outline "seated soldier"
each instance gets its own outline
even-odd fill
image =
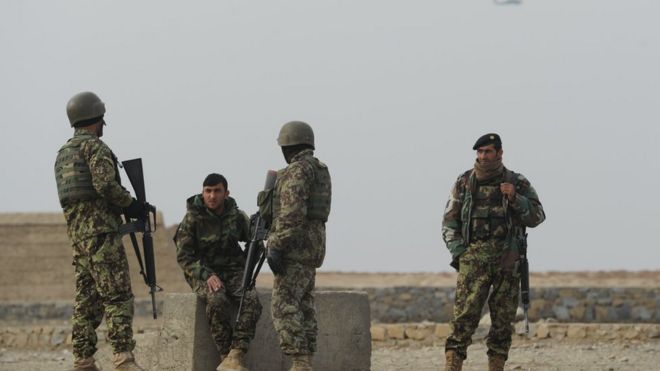
[[[174,239],[177,249],[177,261],[183,270],[185,278],[193,290],[206,304],[206,312],[213,339],[221,356],[221,362],[217,371],[246,371],[245,356],[250,342],[254,337],[257,322],[261,314],[262,308],[255,289],[246,292],[244,304],[235,328],[232,327],[231,313],[241,299],[241,284],[245,261],[245,255],[240,246],[239,241],[245,242],[249,240],[250,225],[248,216],[238,208],[235,200],[229,196],[228,184],[226,178],[219,174],[214,173],[207,176],[203,183],[202,192],[187,199],[187,212],[176,233]]]

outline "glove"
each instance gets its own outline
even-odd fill
[[[267,262],[271,270],[275,274],[280,275],[284,273],[284,269],[282,259],[282,255],[280,251],[272,249],[268,249],[267,256]]]
[[[257,221],[259,217],[259,213],[256,213],[250,216],[249,224],[250,228],[249,230],[251,235],[253,234],[257,225]]]
[[[124,209],[124,213],[126,217],[131,218],[138,218],[142,216],[147,213],[147,212],[151,206],[145,202],[141,202],[134,198],[133,199],[130,205]]]

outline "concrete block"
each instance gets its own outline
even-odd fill
[[[384,325],[387,331],[388,337],[389,339],[400,340],[404,339],[405,337],[405,326],[401,324],[386,324],[388,325]]]
[[[315,291],[316,313],[318,325],[317,350],[313,360],[315,370],[340,370],[361,371],[370,369],[371,349],[370,314],[368,298],[365,292]],[[169,294],[165,296],[164,311],[164,323],[158,341],[157,370],[207,371],[215,370],[219,361],[219,355],[212,340],[206,317],[203,303],[192,294]],[[267,370],[271,371],[288,370],[291,363],[289,357],[283,355],[279,347],[279,340],[272,323],[271,314],[271,292],[259,292],[259,298],[263,306],[263,312],[257,326],[255,338],[251,343],[247,358],[248,368],[253,371]]]
[[[439,323],[438,325],[437,323],[435,330],[435,334],[436,338],[441,339],[447,338],[450,335],[451,331],[450,325],[446,323]]]
[[[405,335],[407,338],[420,341],[429,338],[433,335],[434,329],[433,325],[426,323],[421,324],[410,325],[405,328]]]
[[[544,322],[540,323],[539,323],[536,330],[536,334],[537,338],[542,339],[548,338],[550,335],[550,330],[548,324]]]
[[[372,324],[370,328],[371,336],[371,337],[373,341],[386,341],[387,339],[387,329],[381,325],[376,325]]]
[[[630,340],[634,339],[638,339],[642,338],[643,334],[642,329],[638,326],[633,326],[626,329],[622,332],[622,336],[626,339]]]
[[[550,327],[550,337],[556,340],[561,340],[565,338],[567,333],[567,326],[562,324],[556,324]]]
[[[157,353],[158,370],[186,370],[191,371],[214,370],[219,363],[219,355],[212,341],[205,313],[204,305],[195,294],[166,294],[163,313],[164,323],[159,335]]]
[[[569,338],[585,338],[587,335],[587,327],[583,324],[570,324],[568,327],[566,336]]]

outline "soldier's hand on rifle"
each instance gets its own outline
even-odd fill
[[[516,190],[514,185],[510,183],[501,183],[500,185],[500,189],[501,193],[505,195],[508,199],[509,201],[513,201],[515,197],[516,193]]]
[[[260,214],[258,212],[253,214],[252,214],[249,219],[250,219],[250,225],[253,226],[256,224],[258,217],[259,219]]]
[[[283,265],[281,251],[273,249],[268,249],[267,256],[267,261],[269,266],[271,270],[274,274],[284,274],[284,269]]]
[[[209,290],[209,292],[215,292],[223,288],[223,284],[219,277],[217,275],[213,274],[207,279],[207,286]]]
[[[124,214],[129,218],[138,218],[144,215],[149,211],[152,206],[145,202],[138,201],[134,197],[130,205],[124,209]]]

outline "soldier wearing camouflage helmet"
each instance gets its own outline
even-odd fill
[[[55,164],[55,174],[59,198],[67,224],[67,231],[73,247],[73,262],[75,274],[75,297],[72,335],[74,359],[74,370],[83,371],[98,370],[93,356],[96,351],[97,336],[95,331],[105,315],[108,331],[107,336],[114,352],[113,362],[117,370],[143,370],[135,362],[132,352],[135,346],[132,329],[134,297],[132,293],[127,259],[118,228],[122,223],[122,208],[126,215],[136,217],[146,210],[147,205],[132,198],[129,192],[121,186],[117,165],[117,159],[110,149],[100,138],[103,134],[105,105],[95,93],[83,92],[71,98],[66,107],[67,115],[74,130],[74,136],[59,150]]]
[[[492,324],[487,339],[489,371],[502,371],[511,345],[512,327],[519,301],[519,286],[520,276],[517,269],[517,262],[526,227],[535,227],[545,220],[545,213],[535,190],[524,176],[507,169],[502,162],[502,143],[499,135],[492,133],[481,136],[473,146],[478,155],[473,168],[460,175],[452,188],[444,214],[442,228],[443,238],[452,256],[452,265],[458,272],[453,318],[450,324],[451,332],[445,343],[446,362],[444,371],[460,371],[474,332],[478,325],[484,304],[488,301]]]
[[[292,358],[292,371],[312,370],[312,357],[316,350],[317,325],[315,313],[313,290],[315,286],[315,270],[322,265],[325,255],[325,224],[330,213],[331,195],[331,181],[328,167],[314,156],[315,143],[312,128],[304,122],[292,121],[282,126],[277,141],[289,166],[279,171],[273,197],[273,211],[272,226],[268,236],[268,263],[274,274],[274,283],[272,297],[272,316],[275,329],[279,336],[282,351]]]
[[[212,337],[221,356],[221,361],[217,371],[246,371],[246,355],[250,341],[254,338],[256,326],[261,314],[262,308],[254,288],[246,292],[240,317],[234,327],[231,317],[240,300],[243,273],[246,257],[238,242],[247,242],[250,238],[250,223],[246,213],[239,209],[234,198],[230,197],[226,177],[213,172],[207,176],[203,182],[202,193],[188,198],[186,215],[179,225],[174,239],[177,249],[177,260],[183,271],[185,279],[196,294],[206,305],[206,313],[210,327]]]

